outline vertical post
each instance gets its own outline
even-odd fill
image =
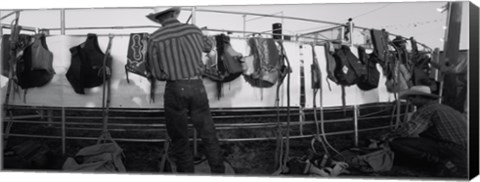
[[[197,21],[196,23],[196,8],[194,5],[192,8],[192,24],[196,25]]]
[[[66,108],[62,107],[61,112],[61,123],[62,133],[61,131],[62,135],[61,139],[62,145],[62,155],[65,155],[66,153],[66,125],[65,121],[66,123],[65,114],[65,109]]]
[[[3,37],[3,26],[1,25],[2,19],[0,18],[0,37]],[[0,53],[0,62],[4,63],[3,62],[3,57]],[[0,44],[0,50],[4,50],[3,49]],[[0,12],[0,17],[3,17],[1,15],[1,10]]]
[[[465,2],[448,2],[447,28],[445,33],[444,44],[444,56],[445,60],[451,65],[455,65],[458,61],[459,55],[459,43],[461,30],[462,12],[462,4]],[[440,98],[441,102],[454,108],[461,107],[464,106],[457,106],[456,96],[459,94],[457,89],[448,89],[451,88],[456,88],[458,85],[457,77],[455,74],[447,73],[443,75],[441,82]],[[447,86],[449,88],[443,88]]]
[[[53,111],[51,110],[47,110],[47,119],[49,124],[48,125],[50,128],[52,126],[53,120]]]
[[[243,37],[246,38],[246,32],[245,34],[246,28],[246,16],[248,15],[245,14],[241,17],[243,17]]]
[[[61,23],[60,21],[61,29],[61,35],[65,35],[65,9],[61,9],[60,11],[60,15]]]
[[[356,105],[355,104],[353,108],[354,110],[354,146],[358,147],[358,141],[359,137],[358,130],[358,106]]]
[[[354,29],[353,23],[351,17],[349,20],[349,25],[348,23],[349,29],[349,33],[350,47],[353,47],[353,27]]]
[[[3,27],[1,25],[2,20],[0,18],[0,37],[3,37]],[[2,17],[1,14],[1,10],[0,13],[0,17]],[[0,58],[0,62],[1,60],[3,58]]]
[[[198,140],[197,142],[198,138],[198,133],[195,128],[196,127],[192,127],[194,132],[193,137],[194,152],[194,156],[197,156],[198,154]],[[192,8],[192,24],[196,25],[196,8],[194,5]]]

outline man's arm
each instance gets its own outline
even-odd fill
[[[213,37],[205,36],[207,35],[202,35],[203,45],[203,49],[202,51],[206,53],[209,53],[213,48],[215,44],[215,41]]]
[[[155,78],[159,80],[166,80],[167,77],[161,66],[160,62],[159,61],[160,57],[157,45],[156,43],[149,41],[147,45],[148,45],[147,50],[147,57],[149,61],[146,61],[150,63],[151,64],[148,64],[150,71]]]
[[[382,140],[392,140],[396,138],[403,137],[418,137],[420,133],[424,132],[426,130],[430,127],[431,123],[428,117],[426,116],[422,116],[421,114],[417,114],[417,115],[413,117],[413,119],[407,122],[403,123],[402,124],[398,129],[394,130],[389,133],[386,134],[381,137]]]

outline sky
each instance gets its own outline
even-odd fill
[[[295,4],[287,1],[252,1],[248,0],[234,3],[230,2],[206,1],[193,1],[181,0],[174,3],[144,0],[128,1],[94,1],[97,3],[88,3],[89,0],[85,0],[83,5],[74,0],[69,3],[46,3],[52,0],[42,0],[43,3],[20,3],[27,0],[19,0],[5,6],[2,5],[1,9],[17,8],[36,9],[40,8],[91,7],[147,7],[177,5],[197,6],[197,11],[194,23],[200,27],[207,27],[211,29],[231,30],[242,31],[262,32],[271,30],[273,23],[282,23],[284,34],[300,34],[329,27],[333,25],[286,19],[252,16],[243,17],[242,15],[220,13],[202,12],[201,9],[241,12],[248,12],[319,20],[340,23],[346,23],[348,18],[352,18],[355,25],[367,28],[385,29],[389,32],[407,37],[414,37],[417,41],[425,44],[430,47],[444,49],[442,39],[444,38],[447,13],[441,13],[436,10],[444,5],[446,1],[404,1],[400,2],[388,1],[377,2],[365,1],[299,1]],[[148,9],[115,9],[101,10],[84,9],[80,10],[67,10],[66,15],[66,27],[138,26],[155,24],[144,17],[153,10]],[[60,28],[60,10],[28,10],[21,14],[20,25],[47,28]],[[468,5],[464,2],[462,21],[460,49],[468,49]],[[88,30],[100,33],[133,32],[143,31],[150,32],[155,29],[130,29],[128,30]],[[180,21],[186,21],[191,12],[185,9],[180,16]],[[67,31],[67,34],[83,33],[83,31]],[[9,23],[11,19],[7,18],[1,23]],[[8,12],[2,10],[1,15],[6,15]]]

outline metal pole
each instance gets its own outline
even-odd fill
[[[354,105],[354,144],[357,148],[358,146],[358,142],[359,136],[358,131],[359,133],[358,128],[358,106],[356,105]]]
[[[354,29],[352,20],[350,17],[349,22],[349,26],[348,24],[349,28],[349,36],[350,46],[353,47],[353,38],[352,40],[353,36],[353,27]]]
[[[246,38],[246,16],[248,15],[244,14],[243,17],[243,37]]]
[[[270,17],[277,18],[282,18],[279,16],[275,15],[263,14],[257,13],[243,12],[227,11],[215,10],[201,9],[197,9],[197,11],[206,12],[218,13],[235,14],[248,14],[254,16]],[[334,22],[325,21],[314,19],[301,18],[295,17],[283,16],[283,18],[294,20],[304,21],[311,22],[328,24],[337,25],[345,25],[345,24]]]
[[[6,18],[7,18],[12,15],[16,13],[16,11],[14,11],[8,14],[3,17],[1,17],[1,16],[0,14],[1,19],[0,17],[0,21]]]
[[[60,12],[60,16],[61,20],[60,25],[61,23],[61,35],[65,35],[65,9],[61,9]]]
[[[194,152],[194,156],[197,156],[198,154],[198,135],[197,137],[198,132],[196,130],[194,126],[193,128],[194,133],[193,138]],[[196,24],[196,7],[192,7],[192,24]]]
[[[196,25],[197,21],[196,23],[196,7],[195,6],[191,8],[193,9],[191,10],[192,12],[191,11],[192,15],[192,24]]]
[[[48,111],[47,109],[47,119],[49,123],[48,126],[51,127],[53,122],[53,111],[49,109]],[[42,115],[43,117],[43,114]]]
[[[62,143],[62,155],[65,155],[66,153],[66,126],[65,121],[66,123],[65,116],[65,107],[62,107],[61,112],[61,124],[62,132],[61,130],[62,135],[61,139]]]
[[[3,32],[2,19],[0,19],[0,40],[3,36]],[[0,62],[4,63],[3,62],[3,57],[0,53]],[[0,45],[0,50],[3,50],[1,44]],[[0,12],[0,18],[1,16],[1,10]]]

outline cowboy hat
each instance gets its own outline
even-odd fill
[[[149,19],[156,23],[160,23],[157,18],[159,16],[172,11],[179,12],[180,12],[180,8],[178,7],[167,7],[169,8],[161,7],[157,7],[153,9],[154,11],[154,13],[151,13],[146,16]]]
[[[400,94],[399,98],[401,99],[405,99],[410,96],[414,96],[416,95],[428,97],[434,99],[440,98],[438,97],[440,96],[431,93],[431,90],[429,86],[417,85],[419,86],[413,86],[409,89],[404,91],[401,91]]]

